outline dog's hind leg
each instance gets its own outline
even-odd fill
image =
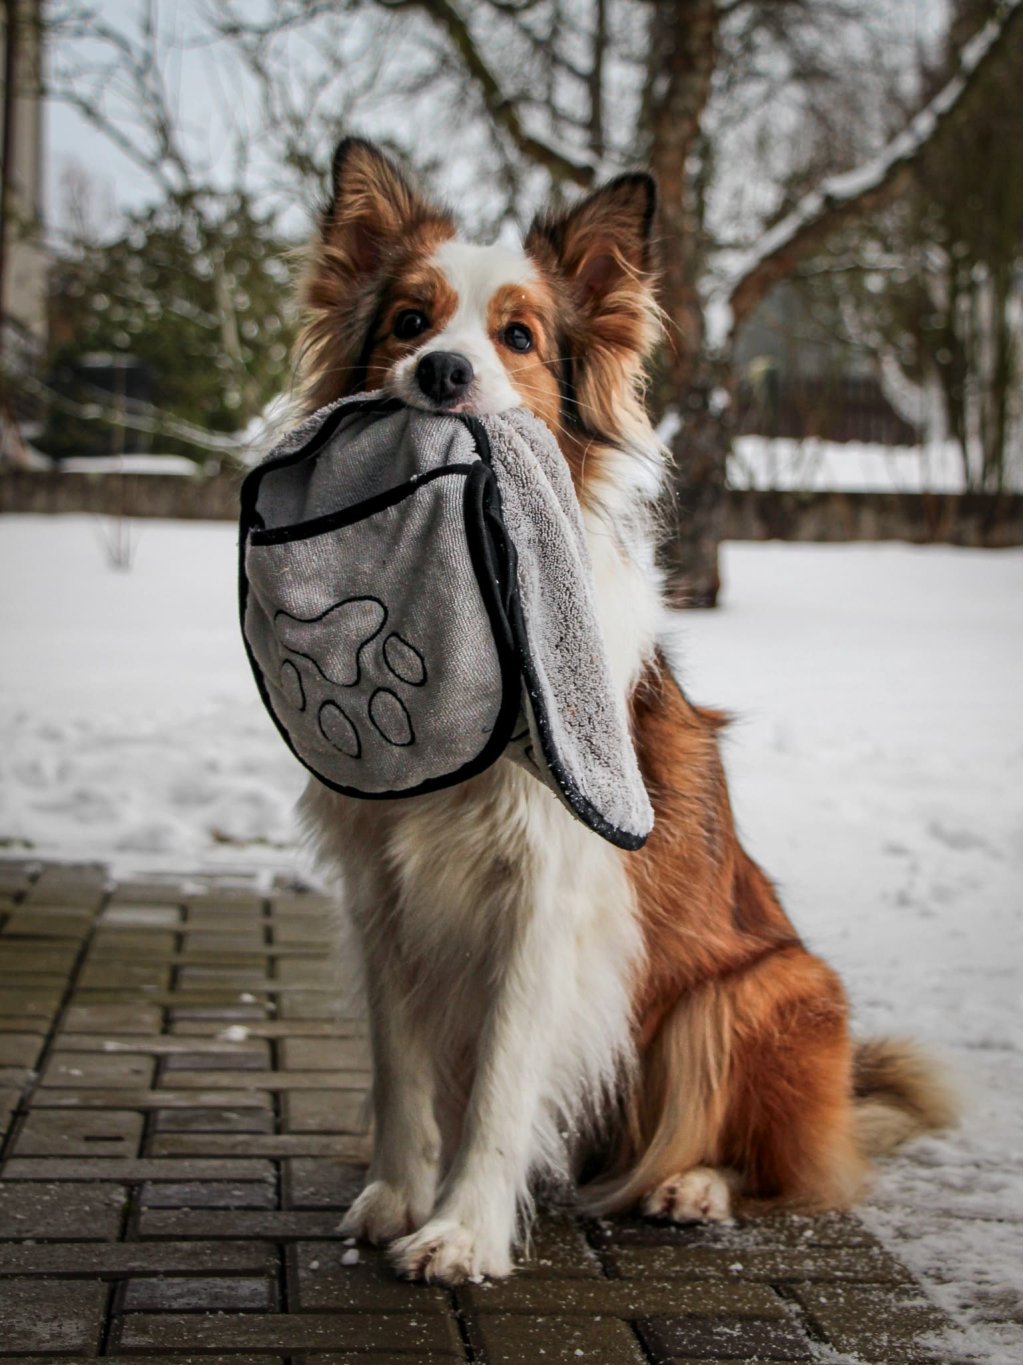
[[[592,1188],[590,1203],[600,1211],[638,1203],[647,1214],[683,1221],[724,1221],[738,1199],[815,1209],[848,1207],[860,1191],[866,1168],[855,1138],[851,1054],[844,997],[836,974],[798,945],[779,950],[748,968],[688,992],[667,1016],[644,1056],[631,1138],[633,1156],[622,1173]]]

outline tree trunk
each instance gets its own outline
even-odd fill
[[[661,237],[663,248],[660,300],[668,322],[664,390],[669,407],[679,415],[680,426],[671,443],[675,464],[677,501],[674,538],[667,550],[671,597],[682,606],[714,607],[719,589],[718,545],[723,521],[726,459],[729,447],[728,427],[716,412],[713,395],[718,386],[706,358],[705,319],[698,284],[702,268],[703,234],[701,229],[700,178],[693,168],[700,150],[701,124],[717,57],[718,7],[714,0],[665,0],[653,7],[648,88],[644,110],[650,165],[661,190]]]
[[[690,384],[678,406],[680,425],[671,442],[675,471],[674,490],[675,498],[674,535],[667,548],[670,597],[674,605],[686,608],[714,608],[720,589],[719,550],[724,524],[727,460],[731,446],[730,408],[723,408],[719,400],[721,389],[718,377],[706,367]]]

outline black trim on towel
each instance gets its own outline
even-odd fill
[[[631,851],[642,847],[648,837],[623,830],[610,823],[586,797],[559,760],[534,668],[517,581],[517,552],[502,518],[500,487],[492,466],[491,442],[482,421],[470,414],[453,414],[471,434],[480,463],[444,465],[348,508],[287,527],[265,528],[256,510],[260,486],[266,474],[298,463],[321,452],[344,419],[354,412],[386,416],[406,406],[398,398],[355,398],[340,404],[301,447],[262,464],[248,474],[242,484],[239,548],[239,604],[243,641],[262,701],[292,754],[326,787],[346,796],[370,800],[399,799],[426,794],[458,784],[488,769],[507,748],[518,716],[521,697],[520,680],[525,681],[545,760],[567,804],[585,825],[618,847]],[[248,545],[269,546],[326,534],[401,502],[435,479],[449,473],[465,477],[463,511],[467,543],[478,586],[491,625],[502,678],[502,698],[496,723],[478,756],[453,772],[398,791],[370,792],[336,783],[320,774],[298,754],[271,701],[266,681],[244,630],[249,587],[244,561]]]
[[[530,652],[529,640],[516,580],[517,554],[501,515],[500,487],[493,473],[494,493],[486,512],[491,520],[492,536],[481,535],[481,544],[502,544],[507,564],[505,591],[503,597],[503,614],[511,624],[512,637],[536,722],[544,758],[567,803],[584,824],[615,845],[632,852],[643,846],[648,836],[620,829],[605,818],[584,794],[563,766],[558,756]],[[492,462],[490,442],[485,426],[475,417],[468,414],[457,414],[473,435],[479,452],[490,473]]]
[[[467,475],[479,466],[475,463],[453,463],[429,470],[411,479],[341,510],[287,526],[271,528],[253,528],[249,542],[255,546],[282,544],[313,538],[358,522],[401,502],[438,478],[453,475]]]
[[[321,451],[344,417],[356,409],[385,416],[405,406],[398,399],[354,400],[340,406],[301,448],[257,467],[243,481],[239,547],[239,605],[243,642],[262,702],[291,753],[321,784],[344,796],[369,800],[401,799],[441,790],[472,778],[490,767],[507,748],[519,710],[521,677],[517,652],[506,608],[514,573],[514,550],[499,519],[494,516],[494,502],[501,499],[491,464],[490,443],[484,426],[470,415],[456,414],[473,437],[479,462],[444,465],[342,511],[286,527],[265,529],[255,510],[263,474],[294,464]],[[346,786],[323,776],[299,754],[284,723],[278,717],[263,673],[244,630],[249,588],[245,567],[247,545],[268,546],[328,533],[401,502],[438,477],[450,474],[465,478],[463,512],[468,551],[494,639],[502,680],[502,697],[494,727],[478,754],[458,769],[409,788],[376,792]]]

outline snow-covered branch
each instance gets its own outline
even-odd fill
[[[730,268],[729,278],[709,310],[718,324],[710,329],[712,343],[724,344],[749,317],[774,284],[789,276],[795,267],[846,222],[866,212],[879,209],[899,192],[909,169],[951,120],[965,99],[1013,37],[1021,11],[1021,0],[1012,0],[1001,18],[992,18],[961,50],[958,72],[874,158],[862,166],[827,179],[762,236],[759,242]]]

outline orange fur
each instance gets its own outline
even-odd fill
[[[726,718],[690,704],[657,654],[632,694],[632,719],[638,755],[656,815],[653,832],[642,850],[624,856],[646,947],[644,974],[636,985],[634,1010],[639,1066],[636,1083],[625,1101],[608,1173],[589,1190],[594,1208],[620,1208],[633,1202],[676,1173],[700,1166],[728,1168],[750,1200],[780,1199],[806,1207],[844,1207],[856,1196],[865,1174],[866,1125],[859,1121],[845,995],[835,972],[804,948],[763,871],[745,854],[737,838],[716,737]],[[486,328],[524,402],[555,431],[585,507],[622,453],[641,457],[652,441],[643,405],[643,363],[659,332],[650,244],[654,186],[647,176],[623,176],[563,215],[538,217],[524,242],[539,274],[533,285],[500,287],[489,302]],[[325,212],[304,290],[307,319],[302,340],[307,392],[313,407],[382,380],[410,348],[391,334],[400,307],[421,308],[438,331],[457,305],[442,274],[425,262],[455,232],[448,216],[423,202],[395,166],[366,144],[349,141],[338,150],[333,201]],[[861,1110],[869,1102],[873,1144],[949,1122],[953,1107],[915,1053],[891,1048],[860,1056]],[[529,325],[537,344],[528,355],[502,351],[499,337],[511,320]],[[902,1125],[890,1121],[894,1111],[912,1114]]]

